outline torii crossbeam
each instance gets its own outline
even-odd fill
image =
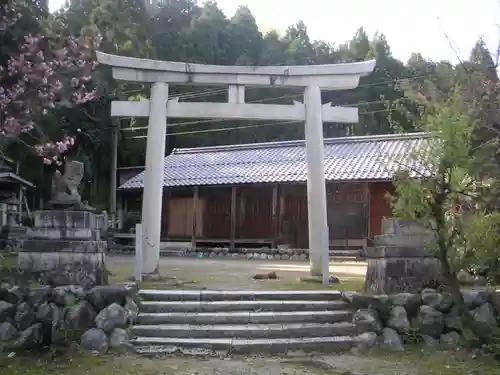
[[[119,117],[149,117],[147,137],[146,163],[142,204],[143,250],[143,274],[157,273],[159,265],[163,181],[163,167],[168,118],[197,118],[298,121],[305,121],[307,173],[308,220],[311,275],[328,277],[329,242],[324,167],[323,122],[358,123],[358,109],[350,107],[337,107],[321,103],[321,90],[343,90],[356,88],[359,84],[360,77],[370,74],[375,66],[375,61],[341,64],[297,66],[264,66],[260,67],[207,65],[151,60],[113,55],[97,52],[99,63],[111,66],[114,79],[126,81],[152,83],[150,99],[132,102],[116,101],[112,102],[111,115]],[[168,99],[168,84],[177,84],[228,87],[228,103],[203,103],[181,102],[177,99]],[[260,87],[304,88],[304,103],[296,102],[292,105],[258,104],[245,103],[245,87]]]

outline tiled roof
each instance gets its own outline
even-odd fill
[[[301,182],[307,181],[307,167],[304,141],[285,141],[253,144],[176,149],[164,159],[164,187],[176,186],[224,185],[258,183]],[[410,153],[425,146],[428,135],[423,133],[346,137],[325,139],[325,178],[330,181],[390,180],[398,170],[405,169],[412,161]],[[143,188],[144,171],[124,183],[119,189]]]

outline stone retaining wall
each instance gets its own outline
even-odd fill
[[[128,327],[138,314],[138,307],[134,301],[138,288],[136,284],[124,284],[94,287],[88,291],[79,286],[41,287],[29,291],[20,287],[3,284],[0,288],[0,350],[16,350],[29,349],[45,345],[66,344],[71,341],[79,342],[82,349],[90,351],[103,353],[109,348],[120,348],[129,347]]]
[[[232,250],[228,248],[197,248],[193,250],[185,248],[181,248],[177,249],[164,249],[160,251],[161,255],[165,256],[200,257],[202,256],[210,258],[214,257],[219,258],[224,258],[256,260],[281,260],[304,261],[309,260],[309,249],[281,249],[259,248],[239,248]],[[134,248],[120,250],[110,248],[107,252],[111,253],[134,254]],[[357,254],[354,250],[353,255]]]
[[[436,290],[427,288],[418,294],[406,293],[387,295],[371,295],[356,293],[343,293],[343,299],[348,302],[357,310],[352,318],[360,335],[360,343],[357,349],[369,349],[379,345],[386,349],[397,351],[404,351],[404,345],[422,342],[428,347],[434,348],[441,347],[456,348],[459,344],[461,328],[459,316],[450,294],[437,292]],[[500,290],[484,290],[463,291],[464,302],[468,307],[473,317],[485,331],[489,332],[493,329],[500,326]]]
[[[278,249],[260,248],[258,249],[242,248],[231,250],[228,248],[198,248],[194,250],[188,249],[185,250],[184,255],[188,257],[198,257],[202,256],[207,257],[219,257],[239,259],[272,260],[307,260],[309,256],[309,249]]]

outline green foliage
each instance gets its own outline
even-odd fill
[[[500,284],[500,213],[496,212],[490,213],[479,212],[472,215],[468,220],[463,231],[463,245],[466,258],[465,266],[470,273],[485,275],[490,283],[496,285]]]
[[[404,339],[405,343],[411,345],[417,345],[423,342],[422,334],[418,328],[410,328],[410,330],[405,334]]]
[[[271,31],[263,35],[257,26],[257,21],[247,7],[241,6],[233,17],[227,17],[213,1],[202,4],[194,0],[164,0],[155,12],[148,12],[144,0],[69,0],[66,6],[55,14],[52,21],[58,24],[59,35],[76,36],[99,32],[103,37],[101,48],[104,52],[137,57],[156,58],[163,60],[228,65],[282,65],[343,63],[377,58],[376,71],[362,79],[357,90],[323,92],[323,102],[360,107],[360,124],[342,127],[337,124],[325,124],[325,136],[380,134],[417,130],[424,107],[429,113],[434,102],[442,103],[443,97],[439,92],[449,93],[458,83],[462,84],[461,97],[469,97],[473,87],[478,95],[467,101],[476,103],[473,119],[488,118],[490,124],[500,123],[495,116],[497,89],[492,85],[485,85],[485,76],[493,80],[495,72],[487,68],[490,63],[484,44],[477,42],[467,69],[475,68],[474,80],[467,76],[463,67],[457,67],[445,62],[432,62],[416,54],[405,64],[392,56],[391,48],[383,34],[370,35],[360,27],[351,40],[335,46],[320,40],[311,40],[306,25],[300,21],[290,26],[283,35]],[[126,100],[130,97],[149,95],[147,86],[114,81],[108,68],[100,68],[93,74],[101,99],[77,109],[62,110],[47,118],[43,126],[48,136],[57,140],[61,132],[81,130],[84,137],[80,156],[87,161],[87,186],[82,196],[94,206],[106,208],[109,190],[101,188],[109,185],[111,136],[110,102],[115,99]],[[176,147],[183,147],[303,139],[303,127],[301,123],[245,128],[257,124],[247,121],[203,121],[168,128],[167,152]],[[143,139],[131,139],[145,134],[145,130],[130,130],[145,127],[146,119],[122,120],[119,153],[119,166],[143,165],[145,144]],[[35,183],[46,198],[50,179],[25,151],[25,144],[10,145],[8,152],[22,161],[21,169],[24,176]],[[247,101],[270,103],[291,104],[293,100],[303,100],[301,90],[248,88],[246,93]],[[193,92],[203,92],[210,87],[181,87],[172,85],[169,89],[172,96]],[[213,95],[199,95],[185,100],[208,101],[223,101],[227,95],[223,92]],[[483,140],[492,138],[484,128],[476,129],[476,136]],[[240,130],[217,132],[211,130],[239,126]],[[41,18],[48,16],[43,6],[38,5]],[[9,44],[0,48],[16,48]],[[196,133],[174,135],[192,131]]]
[[[410,165],[405,166],[405,172],[400,175],[396,181],[395,194],[392,201],[394,212],[397,216],[417,221],[436,234],[435,254],[441,263],[443,276],[454,297],[464,324],[480,341],[489,343],[494,342],[491,336],[480,330],[463,302],[457,277],[458,272],[480,262],[493,268],[498,265],[499,251],[497,246],[499,239],[499,215],[487,213],[481,207],[491,193],[492,179],[483,173],[476,162],[484,156],[474,144],[474,130],[478,125],[464,109],[460,88],[456,88],[451,97],[441,104],[431,106],[422,120],[424,128],[430,135],[425,147],[413,152]]]

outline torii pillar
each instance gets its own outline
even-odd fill
[[[159,61],[111,55],[98,52],[97,57],[99,62],[113,67],[113,77],[119,80],[151,83],[151,99],[137,102],[126,102],[116,101],[112,103],[112,116],[133,117],[149,117],[142,211],[143,243],[143,274],[157,273],[159,263],[164,159],[167,118],[214,118],[276,121],[305,121],[309,242],[311,275],[328,277],[329,243],[324,165],[323,122],[358,123],[358,108],[346,107],[332,107],[331,103],[321,104],[321,90],[343,90],[356,88],[359,84],[360,77],[370,74],[375,66],[375,60],[357,63],[302,66],[276,66],[258,67],[209,65]],[[168,83],[207,86],[228,86],[228,103],[204,103],[180,102],[176,99],[168,100]],[[296,102],[292,105],[252,104],[244,102],[244,86],[263,87],[304,88],[304,103]]]

